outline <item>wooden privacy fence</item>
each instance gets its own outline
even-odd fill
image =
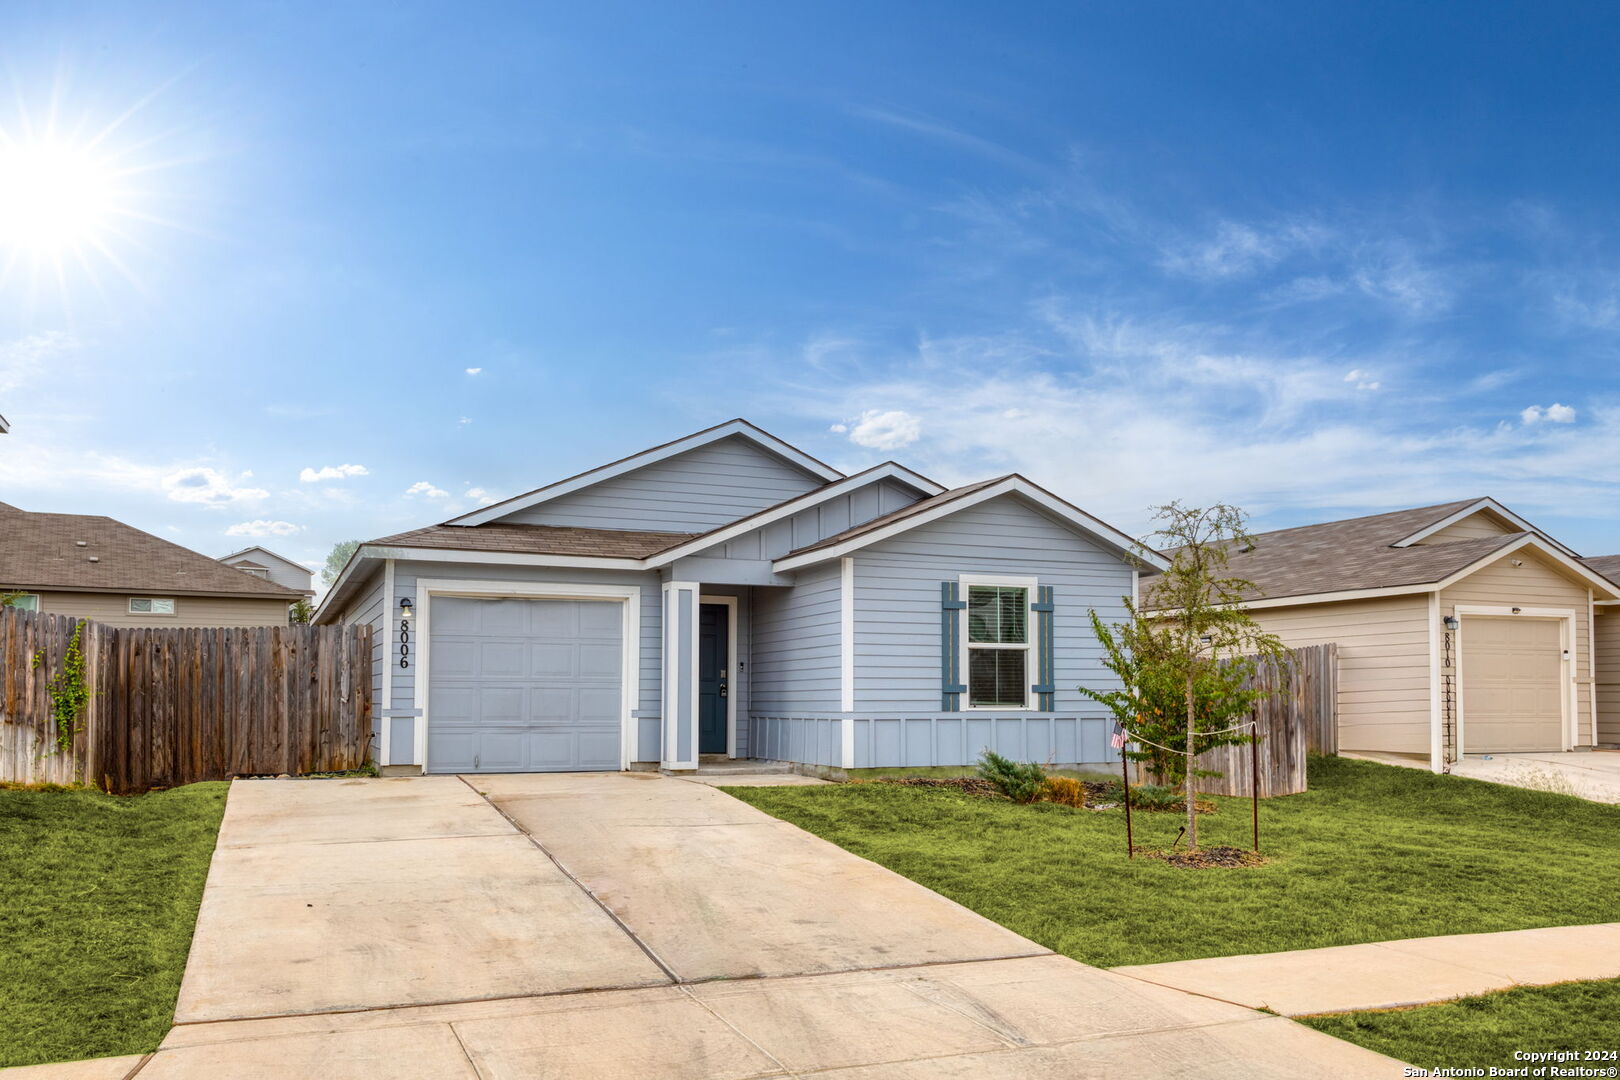
[[[372,706],[370,627],[145,628],[113,627],[74,618],[0,607],[0,781],[90,783],[119,794],[239,775],[340,771],[360,767],[367,760]],[[70,748],[57,750],[50,681],[60,675],[77,629],[89,698]]]
[[[1306,758],[1309,753],[1337,754],[1337,646],[1331,643],[1292,650],[1280,661],[1262,661],[1250,685],[1257,684],[1280,691],[1260,700],[1253,717],[1259,724],[1259,793],[1262,798],[1306,791]],[[1253,788],[1253,752],[1248,744],[1222,746],[1196,756],[1194,768],[1221,772],[1221,776],[1195,779],[1196,791],[1219,795],[1249,796]]]

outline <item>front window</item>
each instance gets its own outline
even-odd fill
[[[21,610],[35,612],[39,611],[39,594],[25,593],[14,594],[5,605]]]
[[[967,613],[967,682],[970,707],[1026,709],[1028,703],[1030,634],[1029,629],[1029,590],[1024,587],[989,585],[969,585]]]
[[[173,615],[175,611],[175,600],[171,598],[129,598],[129,613],[134,614],[163,615]]]

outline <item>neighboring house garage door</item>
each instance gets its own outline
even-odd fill
[[[1462,639],[1464,753],[1564,750],[1563,705],[1562,620],[1518,617],[1477,617],[1464,617]]]
[[[429,652],[428,769],[433,772],[615,770],[620,767],[621,723],[622,606],[619,602],[512,598],[491,599],[438,596],[432,599]]]

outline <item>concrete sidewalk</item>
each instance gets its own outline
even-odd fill
[[[1395,1078],[1401,1064],[1284,1019],[1094,968],[1063,958],[910,881],[701,784],[650,774],[574,774],[356,781],[245,781],[233,785],[180,998],[179,1021],[155,1056],[40,1067],[3,1076],[20,1080],[306,1080],[504,1080],[658,1078],[709,1080],[825,1075],[846,1080],[953,1077]]]
[[[1388,1008],[1436,1002],[1520,986],[1620,977],[1620,923],[1601,924],[1422,938],[1376,943],[1113,968],[1114,973],[1252,1008],[1266,1008],[1286,1016]]]

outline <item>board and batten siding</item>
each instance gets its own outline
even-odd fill
[[[773,560],[883,515],[907,507],[923,496],[909,487],[885,478],[840,495],[705,550],[694,552],[694,556],[738,560]]]
[[[1032,577],[1053,590],[1055,712],[1102,715],[1104,709],[1078,694],[1079,684],[1102,690],[1117,688],[1118,680],[1102,665],[1103,653],[1090,627],[1089,612],[1095,608],[1106,623],[1118,623],[1127,617],[1122,598],[1132,594],[1134,570],[1118,555],[1052,519],[1012,494],[980,504],[859,551],[854,556],[855,632],[855,704],[857,713],[937,711],[941,708],[941,581],[955,581],[963,572]]]
[[[1574,611],[1577,702],[1574,745],[1589,745],[1592,741],[1592,672],[1593,646],[1588,585],[1578,584],[1558,571],[1544,557],[1526,549],[1487,564],[1443,591],[1440,596],[1441,616],[1453,614],[1457,605],[1558,609]],[[1457,642],[1463,680],[1467,678],[1466,622]]]
[[[1594,625],[1596,691],[1598,712],[1598,743],[1609,746],[1620,746],[1620,606],[1608,606],[1600,609]]]
[[[757,587],[753,594],[750,694],[747,711],[752,716],[777,717],[835,712],[840,709],[841,679],[840,571],[837,561],[801,570],[796,586],[787,588]]]
[[[397,631],[397,598],[409,596],[420,612],[427,601],[417,593],[418,579],[483,581],[492,580],[528,583],[635,585],[641,588],[639,700],[630,704],[636,711],[636,761],[659,761],[661,734],[661,588],[659,574],[654,571],[621,571],[575,568],[399,561],[395,562],[395,598],[389,609]],[[389,658],[393,712],[420,710],[424,704],[415,700],[416,668],[400,669],[394,655]],[[413,763],[415,727],[423,718],[397,715],[391,718],[390,764]]]
[[[705,532],[820,487],[824,483],[745,439],[734,436],[680,454],[514,512],[498,520],[510,523],[653,531]]]
[[[1263,630],[1277,635],[1289,649],[1337,642],[1339,658],[1338,701],[1339,749],[1429,755],[1431,746],[1429,594],[1413,595],[1251,610],[1251,614]]]
[[[285,626],[290,624],[289,609],[294,598],[284,597],[254,598],[214,597],[158,592],[99,593],[24,589],[39,596],[38,610],[45,613],[88,619],[110,626],[160,628]],[[174,599],[176,612],[173,616],[133,614],[127,608],[132,597]]]

